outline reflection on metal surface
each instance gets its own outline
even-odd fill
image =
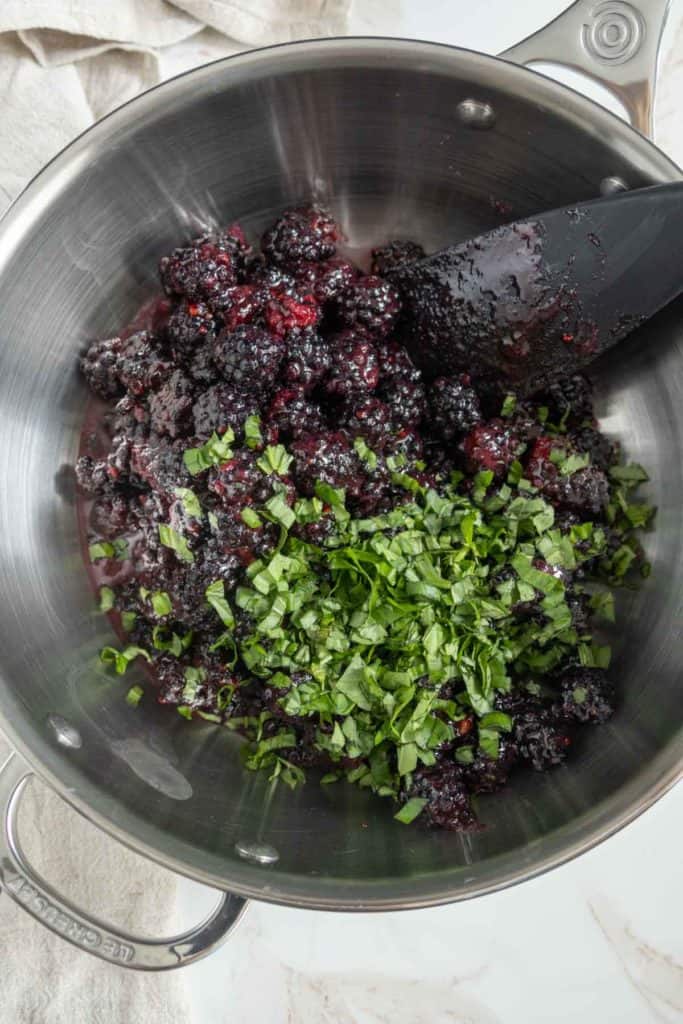
[[[77,729],[61,715],[54,713],[50,713],[47,717],[47,722],[53,731],[58,743],[66,748],[79,749],[82,745],[82,741],[81,736]]]
[[[140,739],[112,740],[109,745],[112,752],[122,759],[141,780],[173,800],[189,800],[194,792],[192,786],[182,773],[163,756]]]
[[[241,858],[250,862],[263,865],[274,864],[279,860],[279,853],[274,847],[267,843],[252,841],[238,841],[235,845],[235,849]]]
[[[629,187],[622,177],[611,175],[602,179],[600,183],[600,191],[601,195],[609,195],[628,190]]]
[[[461,101],[457,106],[456,111],[458,116],[461,121],[469,127],[483,129],[492,127],[495,121],[495,112],[493,108],[489,103],[469,98]]]

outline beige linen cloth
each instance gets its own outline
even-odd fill
[[[175,71],[191,63],[215,59],[250,47],[308,37],[345,33],[348,0],[77,0],[2,0],[0,7],[0,212],[29,180],[54,155],[95,120],[161,79],[167,58]],[[192,1019],[182,972],[153,975],[126,971],[93,958],[44,930],[5,896],[0,896],[0,1024],[187,1024]],[[175,918],[176,879],[99,833],[41,784],[33,782],[22,809],[22,836],[36,867],[75,901],[126,929],[163,937],[190,923]],[[0,737],[0,764],[10,751]]]

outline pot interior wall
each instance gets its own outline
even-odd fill
[[[623,438],[628,454],[651,469],[650,497],[659,507],[657,530],[649,540],[654,575],[641,590],[621,595],[614,670],[622,701],[614,723],[584,735],[571,765],[546,776],[519,774],[506,792],[478,802],[485,830],[468,836],[437,834],[396,824],[388,804],[343,785],[322,787],[311,782],[294,792],[241,769],[236,738],[207,724],[189,725],[147,695],[136,710],[122,699],[135,678],[110,679],[96,665],[97,650],[112,639],[107,623],[95,612],[78,546],[72,490],[65,467],[73,465],[86,392],[76,370],[76,356],[90,338],[113,334],[158,287],[154,269],[160,255],[209,224],[239,219],[256,232],[281,208],[315,196],[332,206],[354,247],[397,236],[414,237],[430,250],[522,214],[596,196],[603,178],[619,174],[633,187],[672,177],[676,170],[646,142],[571,93],[557,106],[558,87],[510,66],[434,45],[344,41],[275,49],[207,68],[148,95],[104,122],[49,168],[17,205],[0,233],[0,411],[1,423],[0,636],[2,640],[0,704],[15,742],[79,805],[141,848],[195,875],[247,893],[311,904],[379,905],[397,899],[416,902],[461,896],[508,881],[567,852],[629,814],[663,775],[670,774],[681,747],[680,655],[682,442],[680,326],[674,309],[632,339],[597,377],[605,429]],[[245,862],[234,852],[236,841],[268,842],[278,850],[279,862],[265,869]],[[467,97],[490,103],[496,116],[492,127],[478,130],[459,119],[458,104]],[[59,747],[48,719],[56,713],[75,726],[83,742],[77,750]]]

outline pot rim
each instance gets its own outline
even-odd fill
[[[206,884],[249,898],[310,909],[362,911],[412,909],[448,903],[500,890],[547,872],[599,844],[639,816],[673,786],[683,772],[683,731],[645,767],[642,774],[585,814],[526,847],[520,864],[520,850],[500,856],[497,877],[474,884],[466,879],[454,890],[446,871],[421,879],[350,882],[319,876],[312,878],[281,872],[264,874],[263,868],[245,863],[232,864],[228,878],[215,873],[210,864],[196,866],[180,840],[174,840],[173,853],[162,853],[153,843],[154,830],[126,809],[115,817],[95,809],[102,793],[71,765],[64,751],[51,751],[50,764],[32,749],[38,729],[25,718],[13,723],[6,712],[10,705],[9,689],[0,673],[0,725],[13,747],[58,794],[89,820],[132,849],[167,868]],[[96,122],[63,148],[31,179],[0,219],[0,274],[16,246],[59,190],[62,179],[79,173],[79,165],[87,164],[88,150],[107,141],[164,102],[184,93],[190,82],[209,81],[221,68],[242,73],[244,80],[266,74],[280,75],[294,69],[302,53],[319,54],[324,61],[362,65],[370,59],[381,64],[412,57],[411,69],[462,73],[485,92],[493,68],[497,86],[549,108],[554,113],[623,151],[652,179],[666,181],[683,177],[677,165],[644,136],[597,103],[545,75],[494,56],[448,44],[395,37],[351,36],[296,41],[247,51],[188,70],[135,97]]]

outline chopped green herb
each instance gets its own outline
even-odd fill
[[[162,617],[171,613],[173,609],[172,601],[167,593],[163,591],[156,591],[151,593],[150,598],[154,614],[158,617]]]
[[[89,545],[89,556],[91,561],[94,562],[102,559],[113,558],[114,556],[114,545],[108,542],[97,542]]]
[[[192,709],[186,706],[178,706],[177,711],[180,715],[188,720],[192,720],[193,716]]]
[[[508,394],[505,398],[501,410],[501,416],[506,417],[510,416],[515,411],[517,404],[517,397],[513,394]]]
[[[256,529],[263,525],[263,521],[256,511],[252,508],[247,506],[241,510],[241,517],[245,524],[251,528]]]
[[[261,456],[257,460],[256,464],[264,473],[269,474],[274,473],[282,476],[286,475],[293,458],[287,451],[283,445],[268,445]]]
[[[152,642],[155,649],[171,653],[174,657],[179,658],[188,650],[192,642],[193,634],[191,630],[187,632],[182,636],[172,631],[169,638],[167,631],[163,626],[155,626],[152,631]]]
[[[144,692],[142,687],[138,685],[135,685],[128,690],[126,697],[127,703],[134,707],[135,707],[139,704]]]
[[[261,431],[261,421],[259,415],[249,415],[245,421],[244,430],[245,442],[248,448],[253,449],[261,447],[263,443],[263,437]]]
[[[191,488],[178,487],[173,490],[175,494],[181,501],[185,512],[189,517],[200,518],[203,516],[201,505],[197,496]]]
[[[354,443],[355,450],[364,463],[367,465],[370,470],[374,470],[377,466],[378,462],[378,458],[375,452],[369,447],[364,439],[360,436],[355,438]]]
[[[234,431],[229,427],[220,438],[215,431],[207,442],[199,447],[185,450],[183,454],[184,463],[189,473],[193,476],[213,466],[229,460],[233,455],[232,443],[235,439]]]
[[[113,665],[117,674],[121,675],[125,673],[131,661],[140,656],[144,657],[148,662],[151,662],[151,657],[148,652],[139,646],[131,645],[120,651],[112,647],[104,647],[100,652],[100,659],[103,664],[108,665]]]
[[[417,818],[423,810],[428,801],[424,798],[413,797],[408,800],[394,816],[394,819],[404,824],[409,824]]]
[[[192,552],[189,548],[185,538],[169,525],[165,524],[159,524],[158,530],[161,543],[175,552],[180,560],[189,563],[194,562],[194,556]]]
[[[100,587],[99,596],[99,607],[101,612],[106,613],[114,608],[115,600],[115,595],[113,590],[107,586]]]
[[[198,689],[205,681],[207,674],[206,669],[189,666],[184,671],[185,684],[182,694],[182,700],[188,703],[190,703],[196,699]]]
[[[134,626],[137,616],[136,612],[130,611],[123,611],[121,614],[121,618],[122,626],[125,632],[130,632]]]
[[[224,626],[229,629],[233,629],[235,625],[234,615],[225,594],[224,584],[222,580],[215,581],[206,588],[205,595],[207,602],[216,612]]]

